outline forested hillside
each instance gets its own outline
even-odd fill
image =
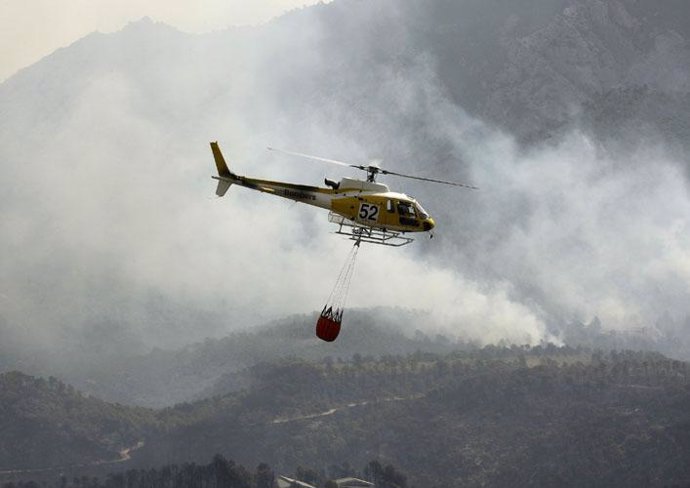
[[[216,451],[232,455],[243,462],[267,458],[279,469],[307,462],[321,468],[344,459],[357,466],[373,455],[406,469],[411,479],[422,486],[459,486],[463,485],[516,486],[550,485],[601,486],[664,485],[690,482],[690,472],[683,460],[690,448],[690,369],[687,364],[654,355],[626,353],[588,357],[574,351],[522,351],[518,348],[436,356],[391,357],[380,361],[355,360],[345,364],[312,364],[301,361],[253,368],[253,386],[243,394],[219,398],[168,411],[165,415],[179,415],[180,409],[200,419],[191,426],[179,428],[147,445],[140,457],[150,463],[166,458],[186,459]]]
[[[31,377],[18,372],[0,374],[0,470],[44,468],[80,463],[90,463],[120,460],[122,450],[135,445],[150,434],[156,425],[156,418],[153,411],[141,408],[130,408],[85,396],[74,388],[51,377],[47,379]]]
[[[128,354],[103,358],[95,364],[90,352],[61,362],[61,368],[51,373],[66,379],[81,390],[110,401],[158,408],[222,393],[228,393],[243,387],[235,373],[259,363],[294,356],[310,360],[327,358],[349,358],[356,353],[367,356],[400,355],[417,351],[445,353],[454,349],[477,347],[456,339],[434,334],[430,337],[418,330],[428,327],[428,315],[422,312],[397,309],[348,310],[345,327],[339,340],[332,344],[325,345],[314,336],[315,314],[292,316],[263,325],[234,333],[219,339],[210,339],[175,350],[156,349],[146,354]],[[32,370],[38,373],[49,368],[43,365]]]
[[[147,354],[125,354],[114,356],[104,356],[94,364],[93,350],[60,362],[60,368],[51,370],[48,365],[52,361],[37,354],[27,366],[32,374],[38,375],[46,371],[73,385],[81,391],[112,402],[158,408],[233,392],[246,386],[246,376],[240,372],[259,363],[290,357],[299,357],[307,360],[350,359],[355,354],[376,358],[409,354],[417,352],[445,354],[455,350],[478,351],[483,346],[448,334],[422,332],[434,329],[433,318],[428,312],[401,309],[382,308],[361,310],[349,310],[343,332],[336,342],[325,345],[314,336],[315,315],[296,315],[229,335],[219,339],[210,339],[175,350],[155,349]],[[683,347],[686,325],[672,322],[658,324],[668,337],[651,336],[641,331],[622,331],[611,333],[603,329],[599,320],[594,320],[586,325],[575,321],[553,330],[568,346],[595,349],[670,350],[678,352]]]
[[[219,453],[249,467],[264,462],[281,472],[292,472],[301,465],[325,472],[340,465],[362,466],[373,459],[404,468],[412,486],[445,486],[476,485],[499,486],[567,485],[572,486],[659,486],[690,483],[690,470],[684,461],[690,453],[690,365],[655,354],[626,352],[605,354],[555,346],[528,348],[513,346],[437,355],[421,353],[377,359],[357,355],[350,360],[307,361],[295,358],[259,364],[242,372],[244,388],[236,392],[151,413],[83,399],[72,408],[52,406],[56,413],[41,421],[28,421],[24,409],[9,409],[3,418],[7,426],[21,422],[40,434],[41,443],[24,443],[3,439],[2,466],[29,459],[37,463],[60,445],[61,458],[50,462],[97,462],[132,442],[144,442],[122,466],[153,466],[194,461],[201,463]],[[50,434],[52,425],[67,413],[81,411],[80,404],[99,405],[100,416],[81,415],[71,418],[68,431],[89,432],[90,446],[118,446],[85,452],[79,449],[81,438],[55,440]],[[14,375],[22,380],[24,403],[40,404],[45,395],[40,380]],[[11,395],[17,380],[5,381],[3,396]],[[62,403],[79,400],[76,394],[65,397]]]

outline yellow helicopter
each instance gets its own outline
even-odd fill
[[[252,178],[238,175],[230,171],[217,142],[210,142],[218,173],[213,179],[218,180],[216,195],[222,197],[233,184],[329,210],[329,221],[338,225],[337,233],[356,241],[399,247],[410,243],[414,240],[405,234],[419,232],[430,232],[435,226],[435,222],[417,200],[405,194],[392,192],[387,185],[375,181],[377,174],[392,175],[424,181],[451,185],[471,189],[478,189],[473,186],[460,183],[403,174],[382,169],[374,162],[368,165],[351,164],[335,160],[294,152],[268,148],[270,150],[323,162],[360,169],[367,172],[367,180],[344,178],[337,182],[325,178],[326,188]]]

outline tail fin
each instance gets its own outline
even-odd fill
[[[217,141],[210,143],[219,176],[213,178],[218,180],[218,183],[216,191],[216,195],[220,197],[224,196],[232,183],[231,178],[235,176],[228,168]]]
[[[227,191],[230,187],[232,183],[231,181],[225,180],[219,178],[215,178],[218,179],[218,183],[216,191],[216,195],[220,197],[224,196]]]

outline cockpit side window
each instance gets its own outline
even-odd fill
[[[401,225],[419,227],[419,221],[417,218],[415,207],[411,202],[405,201],[399,201],[397,207],[399,215],[399,220]]]
[[[408,202],[402,202],[402,201],[398,203],[398,212],[400,216],[408,218],[412,218],[416,217],[416,213],[413,205]]]

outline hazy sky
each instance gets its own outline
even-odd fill
[[[110,32],[118,30],[129,22],[147,16],[189,32],[206,32],[231,26],[262,23],[286,11],[319,2],[318,0],[145,0],[29,0],[0,0],[0,82],[58,48],[66,46],[93,31]]]

